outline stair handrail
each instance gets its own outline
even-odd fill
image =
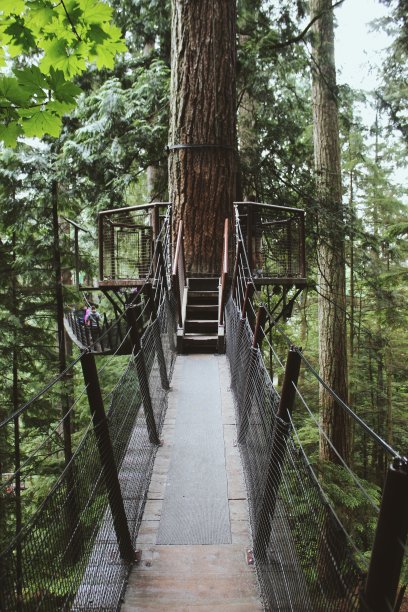
[[[172,273],[172,283],[173,289],[176,299],[178,327],[183,327],[182,312],[182,308],[184,293],[184,289],[186,285],[185,260],[184,256],[183,235],[183,223],[181,219],[179,223]]]
[[[224,223],[224,237],[222,258],[221,267],[221,293],[220,297],[219,318],[219,325],[224,325],[224,309],[226,301],[227,290],[229,269],[228,255],[229,237],[229,222],[227,217]]]

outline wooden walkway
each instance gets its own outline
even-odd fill
[[[185,612],[198,608],[203,611],[219,612],[224,611],[252,611],[263,610],[255,570],[248,562],[248,551],[252,548],[245,486],[239,452],[236,442],[235,412],[231,394],[227,386],[230,376],[226,357],[219,355],[191,355],[177,357],[173,376],[168,408],[162,434],[163,446],[158,450],[144,514],[137,541],[137,547],[141,552],[141,560],[132,570],[120,612],[132,612],[146,610]],[[219,391],[222,435],[224,450],[231,544],[184,544],[158,545],[157,541],[169,469],[175,444],[175,435],[178,410],[189,392],[191,401],[191,383],[182,373],[185,360],[194,360],[202,369],[205,385],[218,385]],[[219,373],[215,380],[205,379],[205,372],[209,362],[214,368],[214,359]],[[205,403],[206,398],[199,395],[193,399],[195,403]],[[200,484],[198,480],[196,493],[199,497]]]

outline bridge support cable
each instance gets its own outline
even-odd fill
[[[385,482],[376,533],[366,582],[361,601],[361,612],[393,611],[400,608],[396,606],[399,581],[404,558],[408,532],[408,457],[394,459],[393,463],[389,466]]]
[[[121,558],[130,563],[135,560],[135,552],[133,548],[126,515],[123,500],[121,489],[105,412],[103,402],[94,355],[88,352],[81,355],[81,362],[95,434],[97,440],[98,448],[114,526],[120,552]]]
[[[160,441],[157,430],[151,398],[149,387],[149,383],[143,351],[141,347],[141,343],[137,325],[137,320],[133,308],[128,308],[126,314],[130,329],[130,333],[134,354],[134,361],[143,401],[143,405],[147,428],[149,433],[149,439],[152,444],[160,445]]]

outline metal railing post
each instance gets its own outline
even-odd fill
[[[94,429],[101,463],[116,535],[119,547],[121,558],[128,562],[135,561],[135,552],[133,548],[123,501],[109,430],[102,397],[94,355],[87,351],[81,357],[81,362]]]
[[[130,329],[131,340],[134,348],[134,355],[135,365],[142,397],[145,417],[150,442],[153,444],[159,445],[160,441],[157,430],[151,398],[150,394],[149,385],[143,351],[141,345],[134,308],[127,308],[126,314]]]
[[[159,365],[160,376],[162,388],[166,390],[170,388],[167,372],[166,363],[162,344],[161,340],[160,327],[160,323],[157,317],[156,305],[154,299],[151,283],[146,283],[145,288],[146,295],[148,300],[148,306],[151,312],[152,320],[158,327],[158,333],[153,333],[156,352]]]
[[[265,557],[269,542],[278,491],[282,476],[282,469],[285,453],[285,444],[289,431],[290,415],[293,409],[296,392],[295,386],[297,383],[300,370],[301,356],[299,349],[291,347],[288,353],[278,412],[272,424],[272,448],[268,468],[267,476],[254,542],[254,551],[255,557]]]
[[[387,610],[394,610],[397,597],[398,585],[403,562],[408,531],[408,456],[394,459],[388,470],[385,482],[377,526],[369,568],[365,586],[361,599],[360,611],[379,612]]]

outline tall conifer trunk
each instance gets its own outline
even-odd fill
[[[317,189],[319,229],[318,261],[319,273],[318,280],[319,300],[318,304],[319,320],[319,348],[320,374],[327,384],[334,389],[341,399],[347,402],[347,376],[345,270],[344,227],[342,205],[342,191],[336,81],[335,70],[333,16],[331,0],[310,0],[311,16],[320,15],[313,28],[313,69],[312,92],[313,100],[315,165]],[[350,452],[350,425],[348,417],[331,396],[321,386],[320,395],[322,427],[339,454],[348,462]],[[338,458],[324,437],[321,437],[320,454],[322,459],[338,463]]]
[[[185,252],[186,266],[189,273],[219,273],[222,250],[224,218],[231,216],[233,202],[235,195],[236,167],[236,104],[235,81],[236,47],[235,35],[236,19],[235,0],[202,0],[198,1],[172,0],[171,115],[169,137],[169,196],[174,205],[173,216],[173,237],[177,229],[179,220],[183,220],[185,239]]]

